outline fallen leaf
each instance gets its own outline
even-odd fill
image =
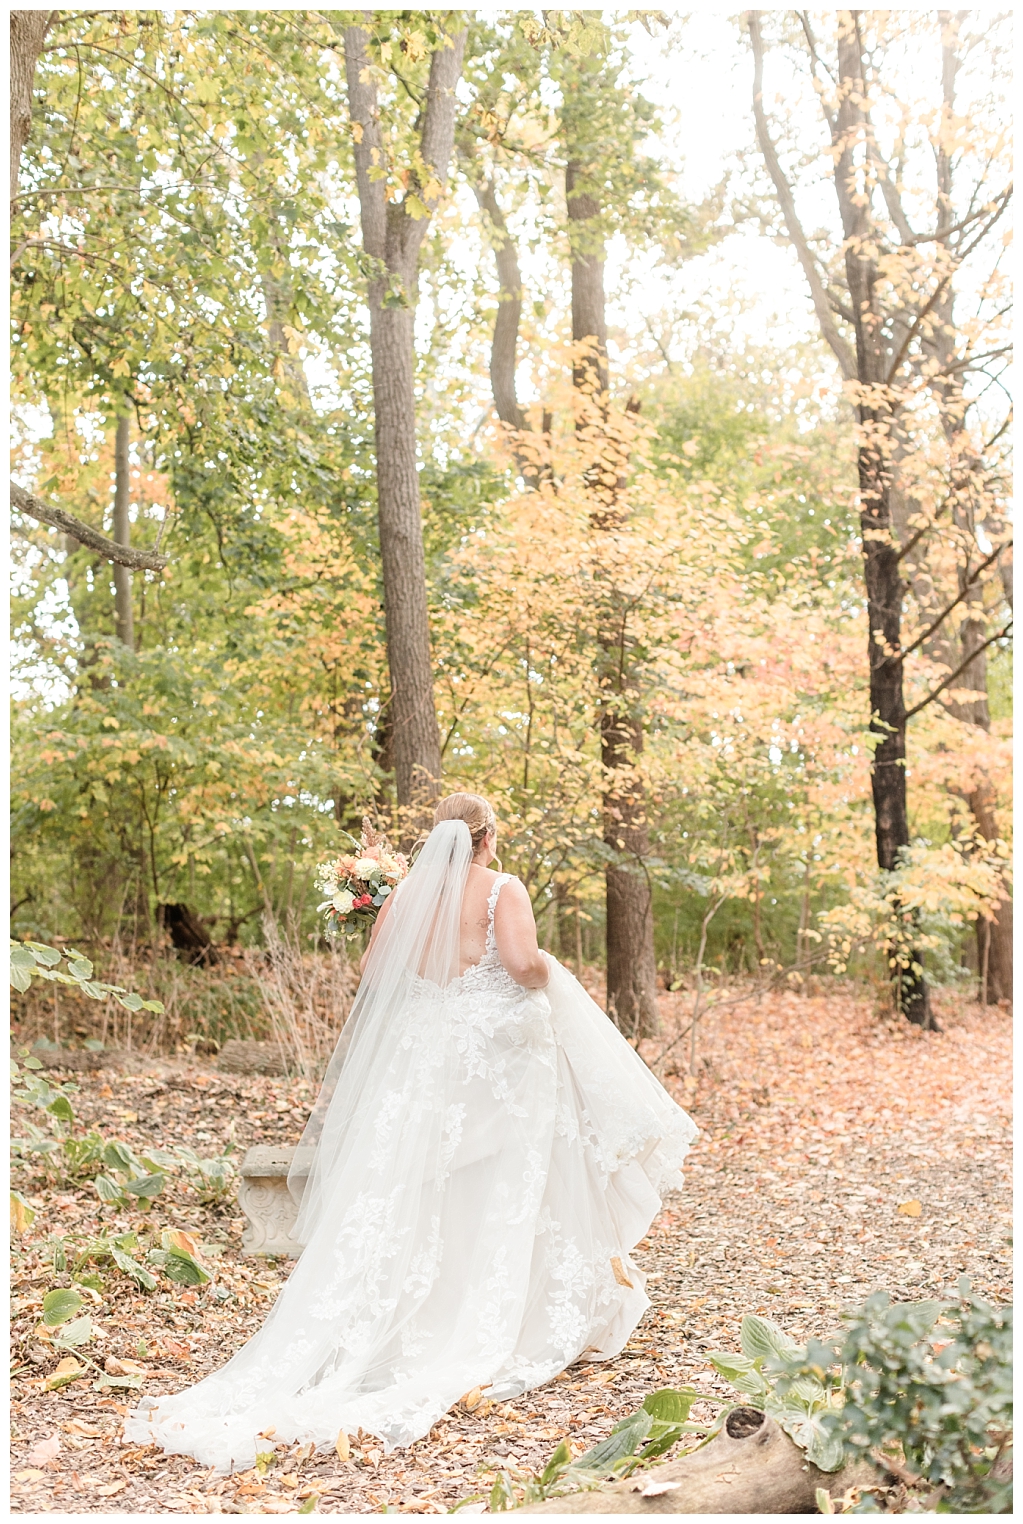
[[[35,1212],[20,1193],[12,1190],[10,1194],[10,1211],[12,1223],[18,1233],[24,1233],[32,1223],[35,1217]]]
[[[168,1249],[176,1249],[191,1256],[201,1263],[201,1240],[196,1236],[180,1230],[167,1231],[162,1238],[163,1246]]]
[[[46,1474],[44,1471],[36,1469],[25,1469],[13,1473],[14,1480],[21,1484],[42,1480]]]
[[[110,1497],[123,1490],[129,1485],[127,1481],[122,1479],[114,1483],[98,1486],[94,1489],[97,1495],[101,1497]]]
[[[633,1285],[626,1272],[621,1258],[617,1256],[613,1256],[610,1261],[615,1280],[618,1284],[631,1289]]]
[[[899,1213],[912,1217],[920,1217],[922,1210],[922,1206],[920,1200],[914,1199],[898,1205],[897,1209]]]
[[[148,1368],[144,1365],[129,1359],[120,1360],[114,1357],[108,1357],[103,1365],[107,1374],[121,1376],[144,1376]]]
[[[33,1447],[26,1458],[26,1466],[39,1466],[44,1465],[53,1460],[59,1455],[61,1448],[59,1434],[55,1433],[50,1436],[37,1442]]]
[[[86,1373],[86,1368],[71,1356],[66,1356],[60,1361],[55,1369],[46,1379],[45,1385],[47,1390],[56,1390]]]
[[[105,1431],[100,1427],[89,1424],[80,1419],[76,1418],[66,1425],[66,1431],[72,1433],[88,1437],[100,1437]]]
[[[338,1458],[343,1462],[349,1461],[351,1450],[350,1441],[347,1432],[342,1429],[337,1436],[335,1447]]]

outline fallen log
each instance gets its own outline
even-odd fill
[[[867,1462],[858,1462],[832,1474],[820,1471],[772,1418],[751,1407],[737,1407],[729,1414],[718,1436],[695,1452],[621,1482],[523,1507],[515,1511],[522,1514],[758,1514],[817,1513],[816,1490],[823,1487],[833,1496],[843,1495],[851,1486],[877,1484],[884,1478]]]
[[[113,1048],[100,1050],[55,1048],[36,1044],[32,1049],[32,1056],[40,1061],[43,1069],[50,1071],[62,1070],[89,1073],[93,1073],[108,1069],[117,1069],[133,1071],[144,1063],[144,1054],[120,1048]]]
[[[286,1075],[289,1069],[287,1052],[281,1044],[273,1042],[264,1042],[236,1039],[230,1039],[223,1044],[218,1055],[218,1067],[227,1072],[245,1075]]]

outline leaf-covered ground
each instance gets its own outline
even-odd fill
[[[1010,1015],[942,997],[940,1035],[879,1022],[855,991],[814,998],[782,994],[724,1012],[707,1026],[699,1081],[667,1080],[703,1129],[680,1193],[671,1197],[636,1256],[648,1271],[652,1305],[625,1352],[605,1366],[580,1366],[511,1404],[458,1406],[413,1448],[386,1457],[375,1440],[353,1435],[347,1461],[282,1446],[268,1471],[218,1478],[188,1460],[121,1443],[125,1393],[95,1390],[95,1371],[59,1390],[45,1390],[59,1357],[40,1333],[40,1300],[55,1278],[39,1252],[44,1240],[123,1226],[158,1240],[161,1228],[197,1232],[225,1300],[163,1280],[157,1292],[138,1294],[123,1274],[103,1272],[103,1284],[89,1298],[97,1336],[83,1352],[100,1365],[132,1362],[148,1393],[178,1391],[220,1365],[261,1323],[290,1267],[240,1256],[242,1221],[231,1203],[220,1213],[199,1207],[189,1185],[176,1183],[146,1209],[125,1215],[101,1206],[91,1186],[55,1188],[16,1164],[15,1181],[38,1215],[16,1244],[14,1277],[13,1506],[16,1513],[272,1513],[445,1512],[459,1500],[482,1497],[500,1466],[538,1466],[565,1436],[578,1451],[596,1442],[652,1388],[687,1381],[724,1393],[705,1356],[713,1348],[736,1348],[738,1323],[746,1312],[766,1313],[799,1339],[835,1327],[840,1309],[881,1286],[900,1299],[952,1289],[963,1271],[984,1295],[1009,1300]],[[221,1075],[211,1066],[153,1061],[136,1073],[83,1076],[76,1108],[84,1122],[139,1149],[186,1144],[205,1156],[229,1144],[296,1141],[310,1095],[301,1082]]]

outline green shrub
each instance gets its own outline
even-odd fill
[[[841,1400],[822,1412],[819,1423],[848,1459],[863,1455],[894,1462],[904,1479],[926,1488],[924,1507],[938,1512],[999,1513],[1011,1512],[1011,1481],[998,1463],[1007,1454],[1012,1439],[1011,1307],[997,1306],[973,1295],[968,1280],[962,1278],[956,1302],[891,1303],[886,1292],[876,1292],[848,1320],[844,1334],[772,1356],[765,1364],[774,1389],[783,1399],[809,1381],[841,1390]],[[852,1511],[873,1511],[874,1503],[868,1497]]]

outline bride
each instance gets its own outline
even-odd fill
[[[489,870],[498,834],[492,808],[479,796],[461,793],[440,802],[432,829],[410,873],[380,910],[362,965],[361,984],[288,1180],[301,1204],[295,1234],[305,1249],[263,1327],[220,1371],[177,1395],[147,1400],[125,1422],[125,1438],[187,1455],[223,1472],[253,1465],[259,1435],[273,1430],[275,1441],[334,1443],[340,1430],[371,1432],[389,1449],[419,1439],[468,1389],[485,1387],[488,1397],[504,1401],[550,1380],[578,1358],[609,1359],[622,1349],[649,1303],[631,1253],[659,1209],[661,1191],[680,1185],[680,1167],[697,1130],[570,973],[539,948],[528,891],[510,875]]]

